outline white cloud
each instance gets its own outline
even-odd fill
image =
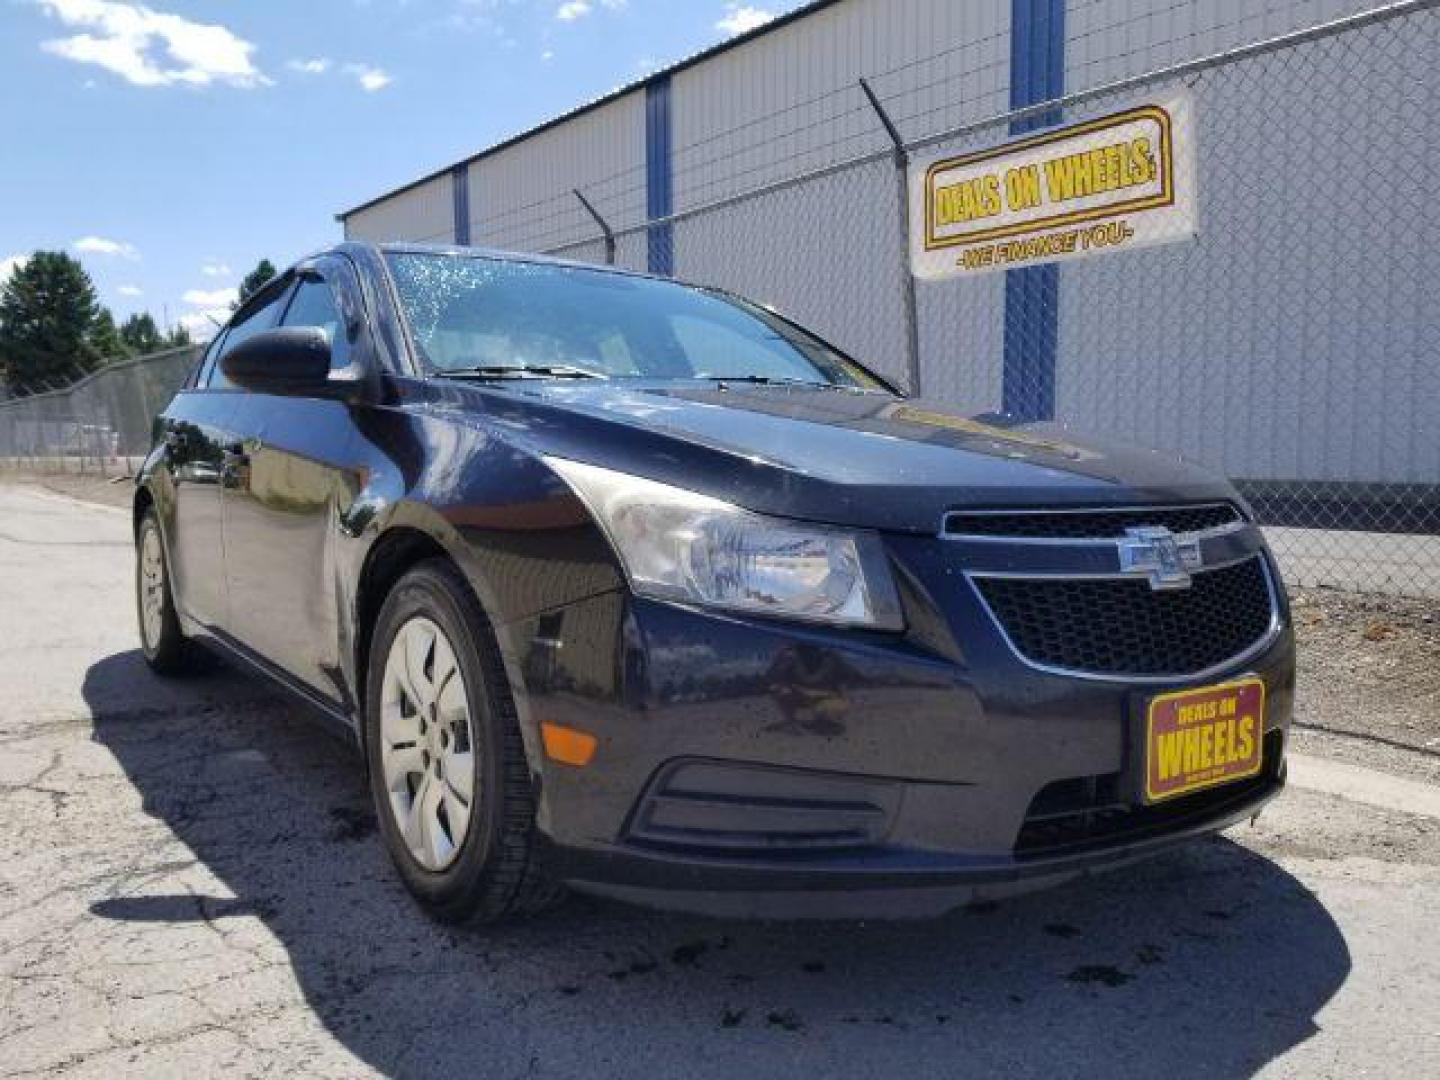
[[[232,286],[215,290],[192,289],[185,292],[182,296],[182,300],[186,303],[197,307],[214,309],[219,308],[228,310],[228,306],[238,300],[238,290]]]
[[[295,72],[308,75],[320,75],[326,73],[332,65],[332,61],[328,58],[322,57],[307,59],[293,59],[287,62],[287,68]]]
[[[201,268],[202,275],[209,277],[229,277],[232,273],[231,268],[225,263],[212,261],[204,264]]]
[[[570,22],[578,20],[590,14],[594,9],[595,4],[590,0],[567,0],[556,9],[555,18],[564,22]],[[598,0],[599,5],[606,9],[614,11],[622,9],[627,6],[628,0]]]
[[[775,13],[745,4],[727,3],[725,15],[714,25],[716,29],[729,36],[733,36],[749,32],[775,19]]]
[[[109,257],[121,257],[133,261],[140,259],[139,251],[130,243],[96,236],[87,236],[73,242],[72,247],[78,252]]]
[[[365,92],[376,92],[391,84],[394,78],[382,69],[359,63],[351,63],[344,66],[345,72],[355,78]]]
[[[554,56],[553,50],[547,49],[541,53],[540,60],[547,62],[553,60]]]
[[[185,327],[194,341],[203,342],[213,338],[220,328],[224,326],[232,313],[227,307],[184,314],[178,317],[177,323]]]
[[[371,64],[356,62],[351,62],[338,66],[338,70],[356,81],[364,91],[373,93],[386,87],[394,81],[392,76],[384,70]],[[327,57],[315,57],[306,59],[292,59],[286,63],[286,68],[301,75],[312,76],[323,76],[337,67],[336,62]]]
[[[123,285],[118,287],[116,291],[118,295],[129,298],[137,298],[143,296],[143,290],[137,286],[131,285]]]
[[[203,341],[213,337],[220,327],[224,325],[232,314],[232,306],[238,299],[238,290],[232,286],[215,290],[193,289],[186,291],[182,296],[182,301],[198,309],[178,316],[177,322],[185,327],[195,341]]]
[[[0,259],[0,285],[4,285],[13,273],[25,265],[29,260],[29,255],[16,254]]]
[[[247,89],[271,83],[250,58],[256,47],[223,26],[196,22],[178,15],[155,11],[142,5],[114,0],[33,0],[49,14],[69,28],[84,31],[68,37],[48,40],[41,44],[42,50],[72,61],[97,65],[141,87],[178,85],[206,86],[216,82]]]

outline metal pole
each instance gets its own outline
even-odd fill
[[[614,233],[606,221],[577,187],[572,190],[575,196],[601,229],[603,234],[606,252],[606,265],[614,265],[616,254],[616,241]]]
[[[148,387],[147,373],[142,365],[133,369],[141,404],[141,418],[144,428],[141,438],[138,443],[144,453],[149,453],[149,436],[153,433],[154,419]],[[126,449],[126,472],[133,475],[136,470],[130,461],[130,445],[127,440]]]
[[[910,396],[919,396],[921,392],[921,376],[917,302],[915,279],[909,264],[910,232],[910,204],[908,175],[909,157],[903,138],[866,80],[862,76],[858,83],[892,143],[896,177],[901,237],[900,247],[903,300],[907,339],[907,371]]]

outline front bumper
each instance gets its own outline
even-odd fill
[[[620,848],[609,850],[562,848],[551,851],[552,865],[573,889],[646,906],[721,917],[746,918],[902,919],[936,917],[954,909],[1047,888],[1124,866],[1252,818],[1284,788],[1283,761],[1276,775],[1194,813],[1179,815],[1163,825],[1067,851],[1030,858],[908,851],[887,847],[827,858],[702,857]]]
[[[1045,672],[1023,662],[977,606],[969,583],[960,577],[902,580],[910,629],[904,636],[813,628],[687,609],[610,592],[505,628],[505,648],[518,686],[523,726],[540,784],[537,818],[554,870],[575,888],[656,906],[727,915],[779,917],[885,917],[933,915],[972,902],[1050,885],[1135,860],[1252,816],[1281,790],[1294,684],[1294,652],[1288,625],[1241,665],[1194,680],[1139,684]],[[1257,674],[1266,684],[1265,766],[1259,777],[1152,807],[1137,798],[1136,711],[1152,693],[1221,681],[1238,674]],[[542,720],[578,728],[599,738],[594,761],[582,769],[546,762],[534,749]]]

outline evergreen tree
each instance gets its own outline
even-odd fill
[[[119,333],[126,346],[136,355],[144,356],[167,348],[167,340],[160,332],[152,316],[147,312],[141,312],[130,315],[121,327]]]
[[[88,333],[88,345],[102,364],[130,358],[132,354],[117,328],[111,311],[104,306],[100,307]]]
[[[170,332],[167,339],[167,348],[179,348],[191,345],[193,340],[187,327],[177,323]]]
[[[241,282],[238,289],[238,299],[236,307],[243,303],[252,295],[257,292],[276,275],[277,271],[270,261],[262,258],[255,268]]]
[[[13,273],[0,291],[0,375],[15,395],[28,395],[71,381],[98,366],[99,358],[91,346],[90,337],[99,312],[94,287],[80,263],[63,252],[37,252]]]

